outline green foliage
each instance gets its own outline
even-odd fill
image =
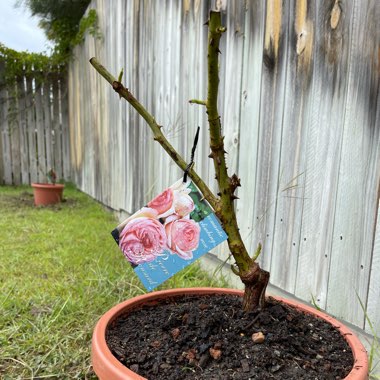
[[[12,85],[23,76],[33,75],[35,77],[43,79],[44,75],[49,72],[57,72],[63,69],[63,65],[60,64],[56,56],[49,57],[40,53],[19,52],[6,47],[0,43],[0,88],[6,85]]]
[[[93,9],[89,10],[87,16],[83,17],[90,0],[62,0],[58,1],[54,0],[26,0],[18,4],[24,3],[31,10],[32,14],[41,17],[40,25],[44,30],[49,40],[53,41],[55,44],[53,52],[50,56],[38,53],[30,53],[26,51],[20,52],[8,48],[0,43],[0,88],[6,86],[10,91],[20,77],[32,75],[38,81],[43,82],[49,74],[58,74],[64,72],[74,47],[83,42],[84,37],[87,32],[95,38],[100,38],[100,34],[98,30],[98,19],[96,11]]]
[[[73,47],[83,42],[85,35],[86,31],[87,32],[92,36],[95,38],[101,38],[101,35],[98,29],[98,17],[96,12],[95,9],[91,9],[88,13],[88,15],[84,17],[80,20],[78,31],[77,33],[71,42],[71,46]]]
[[[82,42],[85,32],[89,31],[94,37],[98,37],[97,22],[97,15],[95,10],[90,10],[87,16],[83,17],[91,0],[24,0],[20,1],[31,11],[32,15],[37,16],[41,18],[40,25],[45,32],[47,38],[55,43],[54,53],[60,56],[65,61],[70,57],[73,47]]]

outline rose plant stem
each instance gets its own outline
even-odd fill
[[[211,11],[208,23],[209,28],[208,37],[208,54],[207,58],[208,68],[208,89],[206,106],[210,131],[210,144],[211,152],[210,156],[213,160],[214,164],[216,179],[218,183],[220,200],[216,213],[220,219],[228,236],[228,242],[229,248],[236,262],[238,269],[235,273],[239,275],[245,285],[245,292],[243,302],[243,309],[250,310],[260,307],[264,307],[265,301],[265,292],[269,279],[269,273],[261,269],[255,261],[256,255],[252,259],[248,253],[240,234],[233,202],[237,198],[235,194],[236,188],[240,186],[240,180],[236,174],[229,177],[225,158],[224,137],[222,133],[221,119],[219,114],[217,105],[219,84],[219,44],[221,36],[226,30],[221,24],[221,16],[220,12]]]
[[[102,76],[112,85],[113,89],[133,107],[145,120],[152,131],[154,136],[154,140],[158,142],[169,155],[176,164],[184,171],[187,167],[187,163],[169,142],[162,132],[162,127],[157,123],[155,119],[133,95],[128,88],[126,88],[114,77],[107,70],[95,57],[94,57],[89,60],[92,65],[98,72]],[[213,208],[217,207],[218,200],[205,183],[192,167],[189,171],[189,176],[193,181]]]
[[[208,93],[206,101],[193,99],[189,102],[205,106],[207,111],[210,131],[210,146],[211,152],[210,156],[214,163],[215,174],[219,189],[218,197],[214,195],[202,179],[198,175],[192,167],[188,174],[200,190],[205,198],[210,204],[221,221],[224,229],[228,236],[228,242],[229,248],[236,262],[237,268],[233,270],[241,279],[245,286],[245,291],[243,301],[243,310],[250,310],[265,307],[265,293],[269,278],[269,273],[261,269],[255,261],[257,254],[251,258],[244,244],[240,234],[233,202],[237,198],[235,194],[236,189],[240,184],[240,180],[236,174],[229,177],[226,164],[221,122],[217,106],[219,82],[219,41],[225,29],[221,24],[221,13],[210,11],[208,42]],[[90,62],[94,67],[112,86],[119,96],[128,101],[145,120],[153,132],[154,140],[158,142],[174,161],[182,170],[186,170],[187,164],[162,133],[160,126],[155,119],[133,95],[130,91],[126,88],[99,63],[96,58],[91,58]]]

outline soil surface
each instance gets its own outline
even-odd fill
[[[260,312],[244,313],[241,309],[241,297],[226,295],[199,296],[187,296],[165,300],[153,306],[146,306],[119,317],[109,326],[106,337],[109,348],[118,359],[133,371],[150,380],[191,379],[223,380],[228,379],[319,379],[343,379],[353,367],[353,358],[351,350],[338,331],[322,320],[301,313],[270,298],[266,309]]]

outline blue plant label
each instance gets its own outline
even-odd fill
[[[128,218],[111,233],[125,257],[129,262],[147,290],[151,291],[178,272],[227,239],[227,235],[222,228],[219,220],[192,181],[184,183],[180,180],[152,200],[144,207]]]

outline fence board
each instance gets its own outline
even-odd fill
[[[363,6],[363,1],[354,1],[353,15],[351,24],[350,53],[347,95],[345,108],[344,129],[342,139],[342,152],[337,193],[336,210],[334,222],[335,226],[331,251],[331,262],[327,301],[328,309],[337,316],[343,316],[347,320],[357,325],[364,325],[364,315],[360,305],[356,298],[355,292],[363,303],[367,305],[368,290],[372,256],[374,234],[378,209],[378,195],[380,172],[380,137],[379,120],[376,120],[378,103],[379,89],[378,70],[374,64],[373,51],[378,48],[379,38],[367,38],[368,33],[374,36],[378,36],[378,20],[375,15],[378,9],[378,1],[367,0]],[[368,59],[358,59],[358,57],[368,57]],[[361,27],[366,24],[366,28]]]
[[[2,111],[1,114],[2,115],[1,120],[2,121],[1,125],[1,129],[2,139],[1,138],[2,146],[2,151],[3,173],[3,179],[6,184],[12,183],[12,172],[11,149],[9,131],[8,121],[7,117],[8,113],[8,94],[4,89],[1,93],[1,97],[2,101],[0,105]]]
[[[350,3],[346,3],[344,11],[334,29],[331,26],[332,4],[324,3],[317,3],[314,39],[313,72],[310,95],[309,136],[306,145],[306,162],[304,206],[297,277],[296,296],[311,301],[312,295],[320,307],[326,308],[330,261],[331,257],[330,252],[333,236],[335,204],[335,196],[338,182],[342,134],[343,130],[345,102],[346,97],[345,88],[345,77],[347,69],[348,55],[348,48],[342,42],[349,33],[352,10]],[[318,54],[322,45],[324,54]]]
[[[60,119],[59,98],[59,84],[58,80],[53,80],[52,93],[53,98],[52,107],[52,131],[54,132],[53,137],[53,160],[54,164],[53,167],[57,174],[58,178],[62,178],[62,135]],[[51,170],[48,168],[47,166],[47,170]]]
[[[50,93],[51,93],[51,81],[45,81],[43,85],[43,92],[44,96],[43,101],[44,123],[45,134],[46,144],[46,163],[47,171],[55,167],[54,163],[53,144],[52,126],[51,105]]]
[[[252,223],[254,210],[255,199],[256,177],[258,154],[259,122],[260,97],[261,91],[262,59],[262,54],[264,43],[265,3],[259,0],[247,3],[247,9],[244,34],[244,55],[242,84],[241,95],[241,114],[240,119],[241,125],[248,125],[249,127],[240,129],[239,170],[239,176],[241,177],[242,187],[238,189],[237,214],[242,237],[247,247],[251,252],[255,251],[257,247],[255,239],[255,223]]]
[[[287,50],[289,31],[289,26],[284,20],[285,15],[289,15],[289,3],[276,0],[268,0],[266,4],[264,42],[264,50],[261,93],[259,140],[257,168],[257,174],[254,219],[257,223],[255,238],[263,243],[261,258],[261,263],[264,269],[269,270],[271,267],[275,214],[279,187],[278,183],[279,173],[280,147],[283,127],[282,122],[285,100],[284,96],[286,79],[286,70]]]
[[[310,62],[304,57],[310,54],[310,50],[313,45],[313,19],[314,9],[304,0],[297,0],[289,10],[289,27],[293,29],[297,38],[287,43],[287,56],[284,110],[282,117],[282,135],[279,150],[279,169],[277,202],[275,208],[274,233],[271,268],[271,280],[285,290],[293,293],[295,289],[301,224],[302,220],[303,200],[304,188],[303,184],[305,168],[304,153],[304,148],[307,137],[308,129],[306,104],[308,92],[308,85],[310,78]],[[303,34],[304,44],[309,47],[301,50],[298,46]]]
[[[20,142],[21,178],[21,184],[30,184],[29,173],[28,143],[27,127],[26,112],[26,103],[25,78],[23,77],[18,83],[17,92],[18,90],[18,118]]]
[[[26,116],[28,131],[28,150],[30,173],[30,179],[31,183],[38,182],[37,159],[37,154],[36,156],[37,149],[36,134],[35,111],[35,106],[33,88],[33,79],[28,77],[26,80],[27,87],[26,106],[27,113]]]
[[[8,129],[10,137],[10,146],[12,161],[12,180],[15,185],[21,185],[21,164],[20,141],[20,128],[18,114],[17,88],[17,84],[15,84],[11,91],[7,93],[9,97],[8,106]]]
[[[36,83],[35,94],[35,109],[37,141],[37,158],[38,180],[40,182],[46,182],[48,178],[47,177],[47,172],[51,169],[46,167],[46,158],[45,135],[44,123],[43,104],[43,99],[42,88],[41,84]]]

